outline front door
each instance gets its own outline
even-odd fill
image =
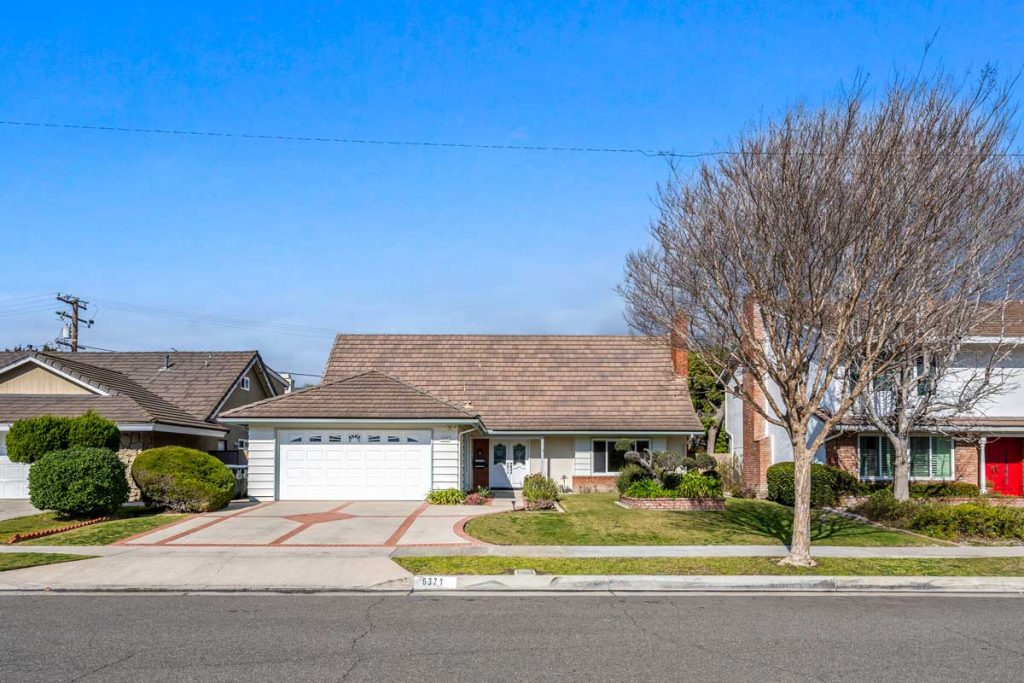
[[[524,441],[503,441],[491,443],[490,486],[498,489],[521,488],[528,469],[528,444]]]
[[[1024,496],[1024,439],[1012,438],[1000,438],[987,442],[985,450],[986,471],[985,472],[987,488],[991,491],[1005,495],[1016,496]]]
[[[472,481],[474,489],[490,486],[489,473],[489,453],[490,451],[488,439],[472,439]]]

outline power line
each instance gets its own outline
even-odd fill
[[[822,152],[791,150],[784,151],[762,150],[712,150],[686,153],[673,151],[622,147],[493,144],[445,142],[390,139],[349,138],[277,134],[268,134],[186,129],[171,129],[125,126],[110,126],[18,120],[0,120],[0,126],[79,130],[103,132],[147,134],[173,136],[228,138],[271,141],[387,146],[535,152],[586,153],[639,155],[656,158],[696,159],[726,156],[771,156],[780,155],[803,156],[825,156]],[[1011,158],[1024,157],[1024,152],[989,152],[990,157]],[[964,152],[964,156],[972,156],[978,153]]]
[[[648,157],[669,157],[692,158],[725,153],[718,152],[691,154],[680,154],[665,150],[652,150],[636,148],[494,144],[443,142],[386,139],[375,139],[245,133],[221,131],[90,125],[86,124],[52,123],[18,120],[0,120],[0,125],[42,128],[82,130],[108,132],[203,137],[232,138],[277,141],[389,146],[448,148],[487,150],[619,154],[642,155]]]

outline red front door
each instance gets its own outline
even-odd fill
[[[991,491],[1005,495],[1018,496],[1024,495],[1024,439],[1014,438],[998,438],[987,442],[985,450],[986,471],[985,472],[987,488]]]

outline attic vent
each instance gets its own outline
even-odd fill
[[[169,354],[164,354],[164,358],[163,365],[160,369],[162,371],[169,370],[171,366],[170,363],[170,359]]]

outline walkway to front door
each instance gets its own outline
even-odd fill
[[[286,501],[256,504],[234,504],[226,510],[189,517],[182,521],[124,541],[125,545],[196,546],[245,546],[388,547],[426,545],[469,545],[478,543],[461,533],[462,524],[471,517],[511,510],[512,499],[495,499],[490,506],[433,506],[417,501]]]
[[[1024,496],[1024,438],[1003,438],[990,438],[985,445],[985,477],[988,490],[1005,495],[1014,496]]]

